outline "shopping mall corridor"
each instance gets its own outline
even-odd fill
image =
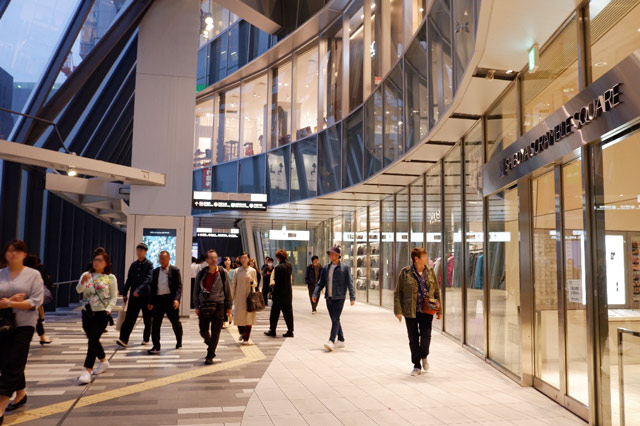
[[[469,352],[438,332],[434,332],[428,373],[415,377],[409,377],[411,367],[404,323],[400,325],[388,310],[360,303],[345,307],[342,317],[347,346],[328,354],[322,347],[328,336],[329,318],[324,303],[320,304],[317,315],[312,315],[305,288],[294,290],[295,339],[266,338],[268,310],[261,312],[252,335],[255,346],[238,346],[236,327],[223,330],[216,364],[203,366],[204,346],[198,334],[196,318],[184,319],[184,347],[178,351],[173,348],[175,341],[168,321],[163,322],[163,353],[159,356],[146,356],[147,347],[138,345],[141,339],[140,323],[129,341],[133,344],[126,350],[116,350],[116,332],[111,326],[102,339],[112,366],[89,387],[78,386],[75,381],[84,357],[86,342],[81,330],[79,311],[71,311],[47,315],[46,329],[55,343],[43,348],[34,339],[26,372],[29,401],[27,406],[6,417],[5,424],[50,425],[84,425],[96,418],[112,424],[145,425],[394,425],[433,425],[462,423],[480,425],[578,425],[584,422],[531,388],[522,388]],[[284,323],[281,318],[277,335],[284,333]]]

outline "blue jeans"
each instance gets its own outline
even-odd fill
[[[344,341],[344,337],[342,328],[340,322],[340,317],[345,303],[345,299],[338,299],[326,298],[326,302],[328,311],[331,319],[331,329],[329,341],[335,342],[336,335],[339,341]]]

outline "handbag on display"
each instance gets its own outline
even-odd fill
[[[6,308],[4,309],[0,309],[0,335],[5,335],[13,331],[16,327],[15,314],[12,308]]]
[[[251,286],[251,291],[247,297],[247,312],[255,312],[260,311],[265,309],[265,305],[263,295],[261,291],[257,291]]]

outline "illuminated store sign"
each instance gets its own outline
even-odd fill
[[[232,193],[226,193],[202,191],[193,191],[193,198],[192,207],[198,209],[236,210],[258,210],[263,211],[267,210],[267,194],[254,194]]]
[[[622,93],[620,89],[621,83],[617,83],[612,87],[567,117],[556,124],[549,130],[543,133],[527,146],[524,147],[503,159],[500,163],[500,176],[506,176],[509,171],[514,169],[533,157],[550,148],[572,134],[574,130],[578,130],[592,122],[602,114],[610,111],[621,103],[620,97]]]

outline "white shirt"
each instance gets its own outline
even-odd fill
[[[192,263],[191,266],[191,278],[196,278],[197,275],[200,270],[202,269],[200,264],[196,263]]]
[[[332,264],[329,268],[327,280],[327,297],[332,297],[332,287],[333,275],[334,271],[337,266],[338,265]]]
[[[165,268],[167,269],[161,267],[159,272],[158,281],[158,286],[157,295],[165,295],[170,294],[169,282],[168,277],[169,267]]]

